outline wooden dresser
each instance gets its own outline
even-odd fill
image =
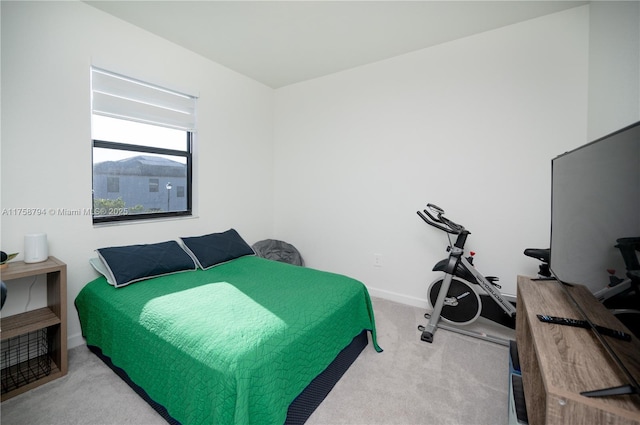
[[[546,424],[629,424],[640,425],[640,395],[626,395],[595,398],[582,396],[580,392],[624,385],[628,382],[616,363],[602,346],[592,330],[542,322],[537,318],[537,314],[577,319],[582,319],[579,311],[556,281],[537,281],[519,275],[518,280],[516,336],[529,423],[533,425]],[[631,333],[628,329],[599,302],[586,287],[577,285],[568,288],[575,299],[588,314],[594,324]],[[640,383],[640,341],[634,336],[631,343],[604,336],[636,380]]]

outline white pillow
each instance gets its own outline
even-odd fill
[[[100,258],[91,258],[89,261],[93,268],[105,277],[107,281],[110,285],[115,286],[115,280],[109,270],[104,264]]]

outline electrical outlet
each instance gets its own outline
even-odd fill
[[[382,255],[380,254],[374,254],[374,261],[373,265],[376,267],[382,267]]]

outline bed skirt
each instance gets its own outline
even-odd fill
[[[287,414],[285,425],[293,425],[304,424],[359,355],[368,344],[367,330],[363,330],[360,334],[353,338],[350,344],[344,348],[327,368],[316,377],[294,400],[290,405]],[[151,399],[143,388],[132,382],[124,370],[114,365],[109,357],[103,354],[101,349],[96,346],[88,345],[89,349],[95,354],[171,425],[181,425],[178,421],[171,417],[165,407]]]

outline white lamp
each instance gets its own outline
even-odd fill
[[[48,246],[46,233],[37,233],[33,234],[27,234],[24,238],[24,250],[25,254],[24,259],[24,263],[35,263],[45,261],[48,259]]]

